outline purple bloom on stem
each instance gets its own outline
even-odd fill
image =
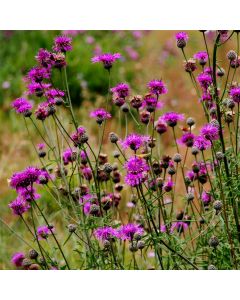
[[[212,83],[212,79],[211,75],[208,74],[204,72],[205,73],[201,73],[197,76],[197,80],[202,88],[206,90],[208,89],[208,88]]]
[[[144,231],[139,225],[130,223],[129,224],[123,225],[119,228],[118,232],[119,234],[119,238],[123,240],[133,240],[134,234],[143,235]]]
[[[28,84],[27,89],[28,87],[28,93],[29,95],[34,94],[39,97],[40,97],[44,94],[44,90],[49,88],[52,85],[50,84],[44,83],[30,82],[32,83]]]
[[[51,54],[48,50],[44,49],[40,48],[42,49],[39,49],[38,53],[35,58],[42,67],[47,68],[53,64],[52,57],[52,52]]]
[[[117,95],[116,96],[120,98],[124,98],[128,96],[129,96],[130,89],[128,84],[124,83],[119,83],[119,84],[112,88],[111,87],[111,92],[112,92]]]
[[[89,167],[82,167],[81,169],[83,177],[87,180],[90,181],[92,178],[93,177],[91,168]]]
[[[176,37],[177,47],[181,48],[182,50],[186,45],[186,44],[189,38],[187,34],[188,33],[182,32],[178,32],[175,37]]]
[[[180,121],[184,120],[184,116],[183,114],[179,114],[175,112],[169,112],[165,113],[165,114],[161,116],[161,120],[165,121],[170,127],[172,127],[176,126],[178,121]]]
[[[39,151],[44,149],[46,147],[45,143],[39,143],[37,146],[37,148]]]
[[[113,54],[109,53],[105,53],[93,57],[91,60],[94,63],[102,62],[104,66],[105,69],[110,69],[115,61],[120,58],[121,58],[121,54],[119,53],[115,53]]]
[[[168,91],[165,84],[162,80],[153,80],[151,81],[150,81],[147,85],[151,93],[152,93],[158,96],[164,94],[166,94]]]
[[[62,155],[63,160],[64,164],[64,165],[68,165],[67,164],[76,160],[76,157],[77,153],[70,148],[69,148],[65,150]]]
[[[79,127],[78,127],[76,132],[74,132],[71,136],[71,138],[76,146],[80,144],[81,144],[81,137],[86,133],[86,129],[82,126],[81,126]]]
[[[211,147],[211,145],[210,141],[209,141],[202,136],[200,135],[198,136],[196,136],[195,139],[193,146],[200,150],[201,151],[203,151]]]
[[[50,234],[52,234],[52,233],[54,230],[54,228],[51,228],[51,231],[48,226],[44,225],[43,226],[39,226],[37,229],[37,232],[38,240],[47,239]]]
[[[31,69],[28,73],[28,77],[31,81],[39,83],[43,81],[43,79],[48,79],[50,78],[50,74],[49,70],[45,68],[35,67]]]
[[[124,166],[127,171],[127,175],[125,177],[125,183],[129,185],[135,187],[141,184],[142,183],[146,180],[147,172],[149,170],[149,166],[147,164],[145,160],[139,157],[133,157],[135,156],[131,157],[130,157],[128,161],[126,162]]]
[[[210,193],[208,192],[203,191],[201,198],[204,204],[204,205],[208,205],[212,200],[212,197]]]
[[[146,106],[146,110],[149,112],[154,112],[156,108],[157,109],[161,109],[164,105],[163,102],[160,101],[159,102],[157,98],[149,96],[148,96],[146,97],[145,97],[142,103],[142,104],[141,108],[145,108]]]
[[[21,267],[22,265],[22,263],[25,257],[25,254],[21,252],[18,252],[14,254],[13,255],[11,259],[12,264],[13,264],[17,267]]]
[[[24,98],[18,98],[12,102],[12,106],[15,110],[17,113],[24,114],[31,111],[33,107],[31,103],[31,102]]]
[[[240,103],[240,87],[234,87],[232,88],[231,88],[229,93],[231,97],[235,103]]]
[[[19,195],[16,199],[9,203],[11,204],[7,205],[10,207],[13,213],[14,214],[20,216],[27,211],[30,207],[30,205],[20,196]]]
[[[24,170],[20,172],[14,173],[10,179],[10,185],[11,187],[16,189],[17,190],[20,188],[25,188],[31,185],[37,181],[40,174],[41,173],[39,169],[34,167],[29,167]]]
[[[163,188],[166,192],[170,192],[172,189],[174,185],[174,183],[171,179],[171,177],[169,177],[167,181],[164,183]]]
[[[119,235],[117,230],[111,227],[101,227],[103,228],[99,228],[95,230],[94,229],[94,234],[97,239],[102,241],[109,240],[115,237],[119,237],[117,236]]]
[[[219,129],[218,127],[211,124],[207,124],[203,126],[200,131],[201,135],[206,139],[211,141],[216,140],[219,138]]]
[[[194,58],[198,60],[200,64],[201,65],[205,65],[208,59],[208,55],[206,51],[201,51],[197,52],[195,55],[194,53]]]
[[[148,141],[149,141],[150,137],[146,136],[144,136],[137,134],[134,133],[129,135],[125,138],[125,140],[121,142],[122,147],[125,149],[129,148],[135,151],[138,149]]]
[[[90,117],[102,120],[102,121],[108,119],[112,118],[111,117],[111,114],[106,111],[106,110],[102,108],[99,108],[95,110],[90,113]]]
[[[177,140],[178,144],[185,145],[188,147],[192,147],[194,143],[195,137],[195,135],[189,132],[185,133],[184,133],[181,138]]]
[[[166,132],[167,130],[167,125],[161,118],[161,116],[155,123],[155,130],[160,134],[162,134]]]
[[[59,98],[64,97],[65,93],[62,91],[58,89],[50,89],[46,91],[45,94],[45,95],[48,100],[51,99]]]
[[[24,201],[28,202],[35,201],[35,200],[40,198],[41,196],[41,195],[36,193],[36,189],[30,186],[31,187],[25,188],[19,188],[18,191],[19,195],[21,196]]]
[[[50,106],[51,104],[47,102],[43,102],[39,104],[35,112],[35,115],[37,119],[43,121],[49,116],[49,112]]]
[[[174,222],[171,227],[170,232],[172,233],[176,228],[179,233],[181,233],[182,232],[190,226],[185,222],[181,221],[176,221],[178,222]]]
[[[72,49],[72,38],[65,36],[59,36],[54,39],[54,43],[53,50],[57,52],[64,52],[64,53],[68,51],[71,51]]]

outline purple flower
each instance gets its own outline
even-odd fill
[[[18,196],[16,199],[9,203],[11,204],[7,205],[10,207],[13,213],[14,214],[20,216],[27,211],[30,207],[30,205],[22,198],[24,197]]]
[[[72,49],[72,38],[65,36],[59,36],[54,39],[54,43],[53,50],[57,52],[64,52],[64,53],[68,51],[71,51]]]
[[[205,65],[208,59],[208,55],[206,51],[201,51],[197,52],[195,55],[194,53],[194,58],[198,60],[200,64],[201,65]]]
[[[37,149],[40,151],[42,150],[46,147],[45,143],[40,143],[37,145]]]
[[[63,160],[64,164],[64,165],[68,165],[66,164],[71,163],[76,160],[77,153],[70,148],[69,148],[65,150],[62,155]]]
[[[111,227],[107,227],[109,226],[105,227],[99,228],[95,230],[94,229],[94,234],[97,239],[102,241],[109,240],[115,237],[118,237],[119,235],[117,230]]]
[[[48,100],[58,98],[64,97],[65,93],[62,91],[58,89],[50,89],[46,91],[45,94],[45,95]]]
[[[147,171],[149,170],[149,167],[144,159],[141,159],[143,158],[132,156],[134,157],[130,157],[128,161],[126,162],[124,166],[127,171],[127,175],[125,177],[125,183],[129,185],[135,187],[142,183],[146,180]]]
[[[174,185],[174,183],[171,179],[171,177],[169,177],[167,181],[164,183],[163,188],[166,192],[170,192],[172,189]]]
[[[51,104],[47,102],[43,102],[39,104],[35,112],[35,115],[37,119],[43,121],[50,115],[49,112],[49,111]]]
[[[203,191],[201,198],[204,204],[204,205],[208,205],[212,200],[212,197],[210,193],[208,192]]]
[[[48,226],[44,225],[43,226],[39,226],[37,229],[37,232],[38,240],[47,239],[50,234],[52,234],[52,233],[54,230],[54,228],[51,228],[51,231]]]
[[[125,149],[129,148],[135,151],[138,149],[148,141],[149,141],[150,137],[146,136],[144,136],[137,134],[134,133],[129,135],[125,138],[125,140],[121,142],[122,147]]]
[[[158,96],[164,94],[166,94],[168,91],[166,87],[166,86],[162,80],[154,80],[150,81],[147,85],[151,93],[152,93]]]
[[[212,83],[212,79],[211,75],[208,74],[204,72],[205,73],[201,73],[197,76],[197,80],[202,88],[206,90],[208,89],[208,88]]]
[[[43,81],[43,79],[48,79],[50,78],[50,74],[48,69],[45,68],[35,67],[31,69],[28,73],[28,77],[31,81],[39,83]]]
[[[85,179],[89,181],[91,180],[93,176],[92,171],[90,167],[85,167],[87,166],[81,168],[81,170],[82,174]]]
[[[40,198],[41,196],[41,195],[36,193],[36,189],[35,188],[30,186],[31,187],[25,188],[19,188],[17,192],[18,192],[18,193],[26,203],[27,202],[35,201],[35,200]],[[28,205],[27,207],[29,208]]]
[[[76,132],[75,132],[71,135],[71,139],[72,139],[75,145],[76,146],[80,144],[81,144],[81,137],[86,133],[86,129],[82,126],[81,126],[79,127],[78,127]]]
[[[28,87],[28,94],[30,95],[34,94],[39,97],[43,96],[44,92],[44,90],[49,88],[52,85],[50,84],[35,82],[30,82],[32,83],[28,84],[27,89]]]
[[[95,110],[90,113],[90,117],[95,118],[96,118],[98,123],[101,124],[104,120],[109,119],[111,118],[111,114],[106,111],[106,110],[102,108],[99,108]]]
[[[206,139],[211,141],[216,140],[219,138],[219,129],[218,127],[211,124],[207,124],[203,126],[200,131],[201,135]]]
[[[128,84],[124,83],[119,83],[119,84],[112,88],[111,87],[111,92],[112,92],[117,95],[116,96],[120,98],[124,98],[128,96],[129,96],[130,89]]]
[[[176,37],[177,47],[178,47],[182,49],[185,47],[189,37],[188,37],[187,33],[183,32],[178,32],[175,37]]]
[[[10,180],[10,185],[11,187],[16,189],[17,190],[20,188],[25,188],[31,185],[37,181],[40,174],[41,173],[39,169],[34,167],[29,167],[24,170],[13,174]]]
[[[167,125],[161,118],[161,116],[155,123],[155,130],[160,134],[162,134],[166,132],[167,130]]]
[[[210,141],[209,141],[202,136],[200,135],[198,136],[196,136],[195,139],[193,146],[200,150],[201,151],[203,151],[211,147],[211,145]]]
[[[189,225],[187,225],[189,224],[183,221],[176,221],[178,222],[174,222],[171,227],[170,232],[172,233],[176,228],[177,232],[181,233],[182,232],[186,229],[187,229]]]
[[[234,87],[232,88],[231,88],[229,93],[231,97],[235,103],[240,103],[240,87]]]
[[[18,98],[12,102],[12,106],[15,110],[17,113],[24,114],[31,111],[33,107],[31,103],[31,102],[24,98]]]
[[[35,58],[42,67],[47,68],[53,64],[52,55],[52,53],[51,53],[45,49],[41,49],[43,48],[39,49],[38,53]]]
[[[123,240],[133,240],[134,234],[143,235],[144,231],[139,225],[130,223],[129,224],[123,225],[119,228],[118,232],[119,234],[119,238]]]
[[[149,96],[145,97],[142,103],[141,108],[145,108],[146,106],[146,110],[149,112],[154,112],[156,108],[157,109],[161,109],[164,105],[163,102],[159,101],[158,100],[157,98]]]
[[[188,147],[192,147],[194,143],[195,137],[195,135],[189,132],[185,133],[184,133],[181,138],[177,140],[178,143],[182,145],[186,145]]]
[[[165,114],[161,116],[161,120],[165,121],[170,127],[172,127],[176,126],[178,121],[180,121],[184,120],[184,116],[183,114],[179,114],[175,112],[169,112],[165,113]]]
[[[93,63],[102,62],[103,64],[105,69],[110,69],[115,61],[120,58],[121,58],[121,54],[119,53],[115,53],[113,54],[109,53],[105,53],[93,57],[91,60]]]
[[[11,259],[12,264],[13,264],[17,267],[21,267],[22,265],[22,263],[25,257],[25,254],[21,252],[18,252],[14,254],[13,255]]]
[[[186,178],[190,180],[190,181],[194,181],[195,179],[195,173],[192,171],[187,171],[186,174]]]

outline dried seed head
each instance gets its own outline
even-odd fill
[[[216,236],[212,236],[209,240],[209,245],[210,247],[214,247],[214,248],[218,246],[219,245],[219,241],[217,237]]]
[[[77,227],[77,225],[73,224],[69,224],[68,226],[68,230],[70,233],[74,233],[76,231]]]
[[[113,157],[116,158],[118,158],[120,156],[120,152],[116,150],[113,152]]]
[[[224,154],[223,153],[219,151],[219,152],[216,153],[216,157],[218,161],[220,161],[224,158]]]

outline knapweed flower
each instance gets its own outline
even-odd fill
[[[171,227],[170,230],[171,234],[176,228],[177,232],[181,233],[186,229],[189,227],[188,223],[187,223],[183,221],[176,221],[178,222],[174,222]]]
[[[174,127],[176,126],[178,121],[180,121],[184,120],[184,116],[185,115],[174,112],[169,112],[165,113],[165,114],[161,116],[161,120],[162,120],[167,123],[170,127]]]
[[[59,36],[54,39],[54,43],[53,50],[57,52],[64,52],[64,53],[68,51],[71,51],[72,49],[72,38],[65,36]]]
[[[196,147],[198,150],[203,151],[211,147],[211,142],[203,137],[204,136],[198,135],[200,136],[196,136],[194,142],[193,147]]]
[[[111,118],[111,114],[104,109],[103,108],[99,108],[95,110],[90,113],[90,117],[95,118],[96,118],[96,120],[98,124],[102,124],[103,121],[107,119],[110,119]]]
[[[114,238],[119,236],[119,234],[117,230],[111,227],[106,226],[108,227],[96,228],[98,229],[94,230],[94,234],[97,239],[102,241],[109,240],[110,240]]]
[[[52,57],[52,53],[51,53],[47,50],[42,48],[40,49],[39,49],[38,53],[35,57],[37,61],[42,67],[47,68],[53,64]]]
[[[63,160],[64,164],[65,165],[66,165],[75,161],[77,156],[77,155],[76,151],[75,151],[70,148],[69,148],[65,150],[62,155]]]
[[[188,59],[188,60],[184,62],[184,68],[186,72],[191,73],[195,71],[197,69],[196,60],[192,58]]]
[[[121,58],[121,54],[119,53],[115,53],[113,54],[109,53],[105,53],[93,57],[91,60],[94,63],[102,62],[104,66],[104,68],[109,70],[112,66],[113,64],[116,60]]]
[[[86,131],[86,130],[83,126],[79,126],[77,129],[77,131],[72,134],[71,137],[72,141],[73,141],[75,146],[77,146],[83,143],[83,140],[81,140],[85,137]]]
[[[166,182],[164,182],[163,188],[166,192],[170,192],[172,189],[174,185],[174,183],[171,179],[171,178],[170,176]]]
[[[135,151],[137,150],[147,142],[149,141],[150,137],[146,136],[144,136],[137,134],[134,133],[129,135],[121,142],[122,147],[125,149],[129,148]]]
[[[52,229],[50,230],[49,226],[43,225],[44,226],[39,226],[37,229],[37,235],[39,240],[46,239],[47,239],[50,234],[52,234],[52,233],[54,230],[54,228],[50,228]]]
[[[119,83],[119,84],[112,88],[111,87],[111,92],[115,94],[117,97],[121,98],[125,98],[129,96],[130,89],[128,84],[124,83]]]
[[[41,151],[45,149],[46,145],[45,143],[40,143],[36,145],[38,146],[37,147],[38,151]]]
[[[37,181],[39,176],[41,173],[40,169],[33,167],[31,167],[31,166],[20,172],[14,173],[10,179],[10,185],[11,187],[16,189],[17,190],[20,188],[25,188],[31,185]]]
[[[149,170],[149,166],[147,164],[145,160],[139,157],[130,157],[128,161],[126,162],[124,166],[127,171],[127,175],[125,177],[125,183],[129,185],[135,187],[139,185],[145,181],[146,179],[147,171]]]
[[[52,100],[56,98],[60,98],[64,97],[65,93],[62,91],[58,89],[49,89],[45,92],[45,96],[48,100]]]
[[[45,90],[51,87],[51,84],[35,82],[30,82],[32,83],[29,83],[27,87],[28,90],[28,94],[31,95],[33,94],[37,96],[38,97],[42,97],[44,93],[44,89]]]
[[[33,187],[31,186],[27,188],[19,188],[17,192],[18,192],[19,196],[21,196],[24,201],[29,202],[34,201],[40,198],[41,196],[41,195],[36,193],[36,189]]]
[[[187,42],[189,38],[187,34],[188,33],[182,32],[178,32],[175,37],[176,37],[177,47],[182,48],[184,48],[185,47]]]
[[[197,80],[202,88],[206,90],[208,89],[208,88],[212,83],[212,79],[211,75],[210,75],[205,72],[202,72],[204,73],[200,73],[197,77]]]
[[[216,140],[219,138],[219,129],[218,127],[211,124],[207,124],[203,126],[200,131],[201,135],[206,139],[211,141]]]
[[[153,80],[151,81],[147,84],[147,85],[149,89],[149,91],[153,94],[157,95],[158,96],[164,94],[166,94],[168,91],[165,84],[162,80]]]
[[[25,257],[25,254],[21,252],[18,252],[14,254],[13,255],[11,259],[12,264],[13,264],[17,267],[21,267],[22,265],[22,263]]]
[[[195,137],[195,135],[189,132],[185,133],[184,133],[181,138],[177,140],[177,143],[182,145],[186,145],[188,147],[192,147],[194,143]]]
[[[32,106],[31,102],[24,98],[18,98],[12,102],[12,106],[15,110],[17,113],[22,114],[31,113],[31,111],[33,107],[33,104]]]
[[[139,235],[143,235],[144,232],[143,228],[136,224],[128,223],[130,224],[123,225],[119,228],[118,232],[119,236],[120,239],[125,240],[133,240],[135,234]]]
[[[200,65],[202,65],[202,66],[206,64],[208,59],[208,55],[206,51],[201,51],[197,52],[195,55],[194,53],[194,58],[198,60]]]
[[[231,88],[229,93],[231,97],[235,103],[240,103],[240,87],[234,87],[232,88]]]
[[[153,113],[156,109],[160,109],[164,106],[163,102],[159,101],[158,100],[157,98],[150,96],[152,95],[148,95],[146,96],[145,96],[143,101],[142,104],[141,108],[146,108],[147,111],[151,113],[152,111]]]
[[[201,196],[202,202],[203,200],[204,205],[208,205],[212,200],[212,195],[208,192],[203,191]]]
[[[167,130],[167,126],[166,122],[161,119],[161,116],[155,123],[155,129],[160,135],[166,132]]]
[[[35,112],[35,115],[37,119],[43,121],[48,117],[51,115],[51,108],[53,113],[55,110],[54,105],[51,103],[47,102],[43,102],[39,104]]]
[[[18,196],[16,199],[9,203],[11,204],[7,205],[10,207],[14,215],[20,216],[27,211],[30,207],[30,205],[22,198],[24,197]]]
[[[40,83],[41,82],[45,79],[49,79],[50,77],[50,73],[48,69],[39,67],[35,67],[33,68],[29,71],[27,76],[29,80],[33,81],[34,82]]]
[[[93,176],[91,168],[89,167],[84,166],[84,167],[81,168],[81,172],[84,178],[89,181],[91,180]]]

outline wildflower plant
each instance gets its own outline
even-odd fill
[[[239,211],[239,117],[240,89],[238,80],[239,31],[216,31],[212,50],[206,38],[206,31],[199,31],[203,38],[202,50],[188,57],[187,44],[192,41],[186,32],[176,33],[176,45],[183,54],[184,69],[196,92],[199,108],[205,121],[203,126],[199,126],[188,112],[166,111],[163,105],[168,89],[164,79],[152,79],[146,85],[146,95],[134,94],[127,83],[115,83],[110,71],[121,63],[121,53],[107,53],[94,56],[89,64],[89,68],[93,67],[91,63],[101,63],[109,82],[108,95],[100,107],[91,110],[89,122],[95,118],[99,135],[98,144],[89,128],[83,127],[72,105],[67,75],[67,52],[74,51],[71,38],[63,35],[55,38],[52,50],[40,49],[36,57],[36,65],[26,74],[27,94],[36,98],[34,102],[21,97],[13,101],[12,108],[21,116],[31,138],[30,125],[31,123],[41,143],[34,147],[40,165],[28,167],[24,170],[13,174],[9,181],[10,187],[16,191],[16,199],[10,202],[9,206],[16,218],[20,218],[30,235],[32,248],[28,254],[19,249],[12,257],[12,262],[17,268],[30,269],[162,269],[236,269],[240,268],[239,255],[240,230]],[[224,44],[236,37],[236,49],[225,54],[229,70],[225,74],[217,55]],[[47,190],[61,217],[61,224],[47,211],[45,200],[40,193],[40,187]],[[114,106],[120,113],[118,123],[122,127],[121,116],[127,121],[119,133],[109,132],[109,124],[117,116],[112,111]],[[172,138],[172,154],[166,153],[162,146],[162,137],[167,134]],[[62,85],[56,87],[52,75],[55,71],[62,80]],[[63,121],[61,110],[68,113],[70,127]],[[66,247],[71,242],[75,247]]]

